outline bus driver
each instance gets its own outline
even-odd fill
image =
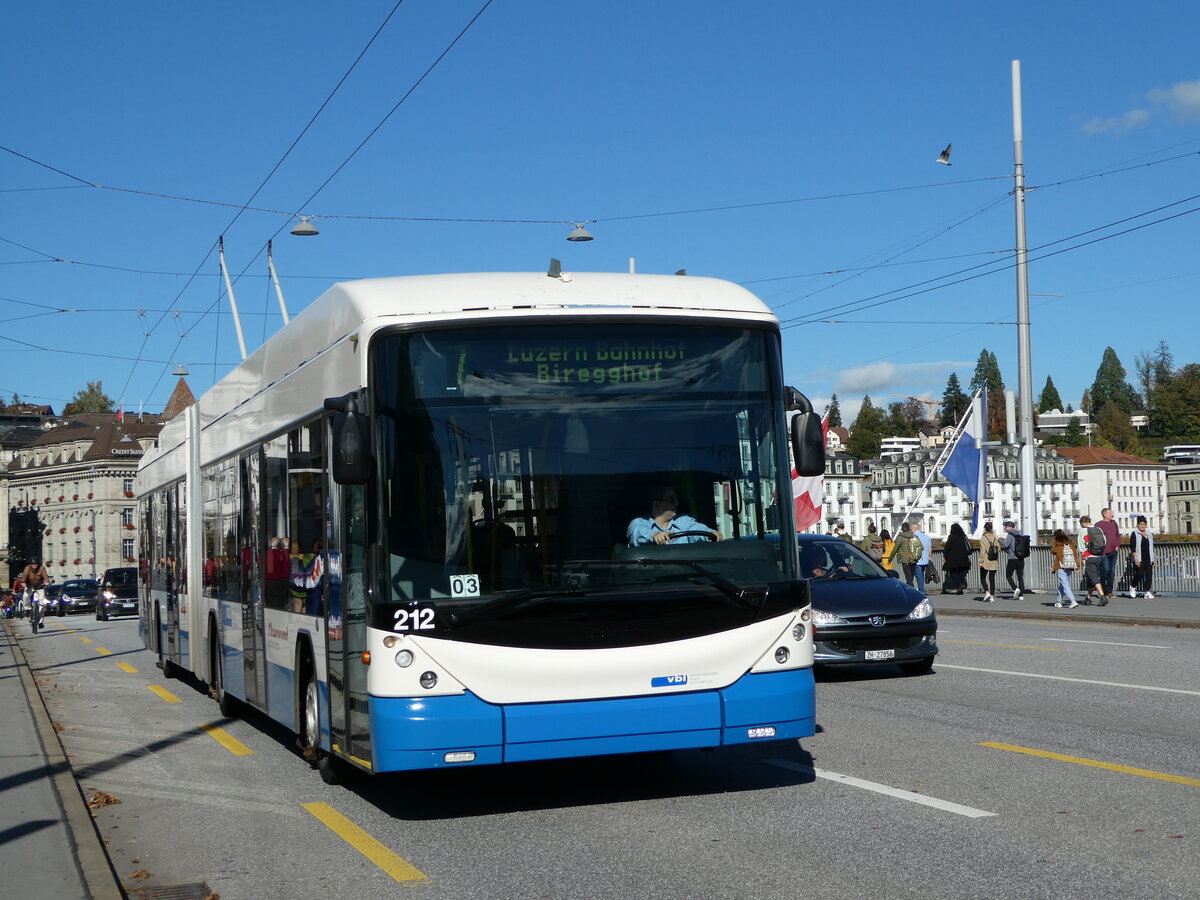
[[[660,545],[675,541],[686,543],[705,541],[709,539],[703,535],[692,534],[681,538],[676,536],[686,532],[706,532],[712,535],[712,540],[722,540],[720,533],[689,516],[678,514],[679,500],[676,490],[669,486],[659,486],[653,493],[650,516],[633,518],[627,529],[628,546],[633,547],[654,543]]]

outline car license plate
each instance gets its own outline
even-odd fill
[[[865,651],[865,659],[868,661],[883,660],[893,659],[895,656],[895,649],[888,649],[886,650],[869,650]]]

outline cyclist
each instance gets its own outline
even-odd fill
[[[48,574],[40,561],[34,560],[21,572],[20,579],[25,587],[25,598],[27,603],[31,608],[31,626],[33,633],[37,632],[41,622],[43,612],[44,588],[51,580]]]

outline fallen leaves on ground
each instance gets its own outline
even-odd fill
[[[108,806],[120,804],[122,802],[118,796],[102,791],[97,791],[88,798],[87,804],[90,809],[96,809]]]

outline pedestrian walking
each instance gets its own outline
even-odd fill
[[[919,522],[911,524],[911,530],[921,546],[921,553],[915,565],[915,573],[917,584],[917,590],[926,594],[926,571],[931,559],[932,540],[924,530]]]
[[[1057,608],[1075,608],[1079,606],[1071,587],[1071,578],[1078,567],[1076,553],[1069,537],[1061,528],[1054,531],[1052,549],[1053,559],[1051,573],[1057,575],[1058,583],[1058,600],[1053,605]]]
[[[894,571],[895,561],[894,563],[895,543],[888,529],[881,529],[880,536],[883,542],[883,557],[881,561],[882,567],[887,571]]]
[[[1136,598],[1138,588],[1142,590],[1144,599],[1155,599],[1151,592],[1155,554],[1153,534],[1149,531],[1146,517],[1139,515],[1136,521],[1136,526],[1130,537],[1131,559],[1134,569],[1129,591],[1130,598]]]
[[[999,566],[999,553],[1001,541],[994,531],[992,521],[987,521],[984,525],[984,530],[980,538],[979,559],[979,568],[981,587],[984,593],[983,602],[994,602],[996,589],[996,576]]]
[[[909,522],[903,522],[895,541],[894,561],[899,564],[905,581],[911,588],[914,584],[916,565],[922,554],[922,545],[918,538],[913,534]]]
[[[1121,539],[1119,527],[1115,521],[1113,511],[1110,507],[1106,507],[1101,510],[1101,520],[1096,524],[1104,533],[1106,540],[1103,566],[1104,594],[1109,597],[1114,596],[1114,585],[1116,573],[1117,559],[1120,551]]]
[[[1035,593],[1026,589],[1024,578],[1024,572],[1025,560],[1030,552],[1030,541],[1029,536],[1023,534],[1016,529],[1016,523],[1011,520],[1007,520],[1002,523],[1006,533],[1001,542],[1007,555],[1006,572],[1006,579],[1010,588],[1013,592],[1013,599],[1018,600],[1025,594]]]
[[[858,545],[860,549],[874,561],[882,564],[884,553],[884,544],[881,535],[877,532],[875,524],[873,522],[868,525],[867,533]]]
[[[943,567],[945,574],[942,593],[962,595],[967,585],[967,574],[970,568],[970,556],[972,549],[961,525],[956,522],[951,525],[949,534],[943,546]]]
[[[1108,597],[1104,585],[1104,557],[1106,552],[1107,538],[1103,530],[1092,523],[1091,517],[1085,515],[1080,518],[1081,531],[1079,541],[1084,550],[1085,578],[1089,600],[1094,590],[1098,594],[1096,605],[1101,606],[1107,605]]]

